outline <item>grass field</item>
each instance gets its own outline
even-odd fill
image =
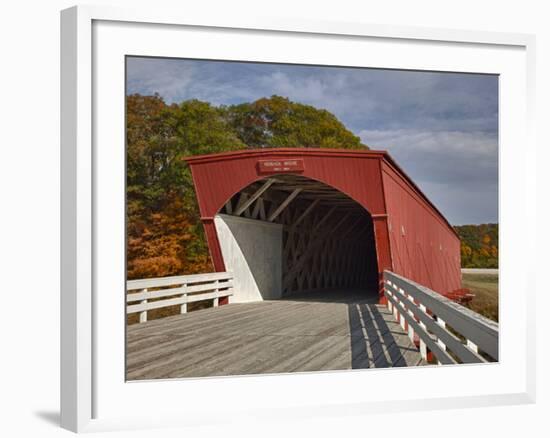
[[[467,307],[474,311],[483,315],[488,318],[498,322],[498,274],[468,274],[464,273],[463,276],[462,284],[464,288],[469,288],[475,296],[470,303],[467,304]]]

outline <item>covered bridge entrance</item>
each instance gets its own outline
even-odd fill
[[[362,206],[345,194],[323,183],[299,175],[287,174],[277,174],[256,181],[231,197],[214,220],[225,266],[234,273],[235,283],[240,283],[236,288],[236,299],[254,301],[258,299],[277,298],[299,292],[338,289],[360,289],[375,294],[377,290],[377,263],[372,218]]]
[[[380,301],[384,301],[382,281],[384,270],[389,270],[425,285],[446,296],[461,287],[459,238],[444,217],[386,152],[301,148],[286,148],[239,151],[186,158],[191,168],[201,215],[211,255],[216,271],[233,271],[235,287],[234,303],[279,298],[300,292],[345,289],[361,290],[368,294],[379,294]]]

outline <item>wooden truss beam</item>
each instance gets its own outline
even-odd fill
[[[289,196],[269,215],[268,220],[269,222],[273,222],[279,215],[290,203],[302,190],[302,188],[296,188],[295,190],[291,192]]]
[[[315,235],[317,232],[336,209],[338,207],[334,206],[325,214],[325,215],[315,226],[315,227],[312,232],[312,235]]]
[[[257,199],[276,181],[272,179],[268,179],[264,184],[235,210],[234,215],[239,216]]]
[[[264,201],[262,197],[259,197],[255,205],[252,214],[252,218],[257,220],[258,216],[259,216],[261,220],[266,220],[266,216],[265,212]]]
[[[313,201],[299,217],[291,224],[292,228],[296,227],[315,207],[320,201],[318,198]]]
[[[331,214],[334,210],[334,208],[327,213],[315,228],[312,233],[309,243],[303,252],[297,263],[295,263],[289,271],[284,279],[284,287],[288,289],[288,288],[304,266],[307,261],[317,254],[316,248],[326,243],[327,239],[337,230],[348,217],[346,214],[336,225],[325,231],[322,237],[317,235],[317,231],[319,230],[319,225],[325,222],[325,221]]]

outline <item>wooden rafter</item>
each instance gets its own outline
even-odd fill
[[[311,212],[320,201],[318,198],[313,201],[299,217],[291,224],[292,228],[294,228],[299,225],[304,218]]]
[[[333,214],[337,207],[335,206],[333,206],[322,218],[315,226],[312,232],[313,235],[317,233],[317,232],[332,214]]]
[[[295,190],[291,192],[285,200],[269,215],[267,219],[269,222],[273,222],[279,215],[290,203],[302,190],[301,188],[296,188]]]
[[[252,212],[252,217],[253,219],[257,219],[261,214],[261,210],[263,209],[264,202],[261,196],[257,200],[257,201]]]
[[[238,209],[249,199],[249,195],[245,192],[241,192],[239,195],[239,197],[235,208]],[[235,212],[232,214],[236,214]]]
[[[249,207],[251,206],[253,202],[261,196],[275,181],[272,179],[268,179],[264,184],[236,209],[234,215],[239,216]]]

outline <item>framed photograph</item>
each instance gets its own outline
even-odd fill
[[[417,409],[450,408],[534,402],[533,292],[525,278],[534,278],[527,255],[534,235],[517,232],[534,226],[534,176],[529,157],[534,148],[532,136],[534,37],[526,35],[268,19],[251,22],[166,13],[76,6],[62,12],[62,219],[61,424],[70,431],[86,431],[199,424],[233,421],[250,417],[339,415],[352,409],[360,413]]]

